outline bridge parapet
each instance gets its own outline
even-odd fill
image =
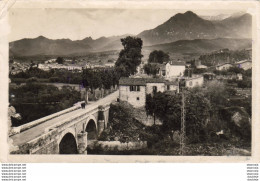
[[[82,107],[78,104],[72,107],[58,112],[44,117],[34,121],[28,123],[17,127],[13,127],[11,131],[10,132],[9,136],[16,135],[14,134],[19,134],[21,132],[31,128],[40,124],[44,122],[48,121],[52,119],[60,116],[73,111],[81,108]]]
[[[17,145],[17,149],[10,153],[17,154],[59,154],[59,144],[64,135],[69,132],[72,133],[76,140],[78,152],[81,153],[85,153],[87,142],[87,138],[86,125],[90,119],[96,119],[94,120],[97,126],[98,132],[99,133],[104,130],[108,120],[108,112],[111,104],[106,104],[102,106],[93,106],[83,110],[77,114],[69,117],[59,122],[44,129],[44,133],[29,141],[21,145]],[[106,114],[101,121],[103,121],[103,124],[100,128],[99,122],[99,118],[100,110],[104,116],[104,111],[106,111]],[[96,115],[95,118],[93,115]]]

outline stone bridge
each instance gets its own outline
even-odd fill
[[[88,140],[95,140],[107,126],[109,114],[110,103],[116,101],[118,94],[118,90],[104,98],[95,102],[88,104],[85,109],[81,109],[81,105],[76,105],[70,108],[45,117],[40,119],[18,127],[14,127],[12,130],[12,134],[13,135],[9,136],[11,145],[10,153],[13,154],[86,154],[87,144]]]

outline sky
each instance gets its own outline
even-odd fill
[[[131,34],[135,35],[145,30],[152,29],[166,21],[177,13],[183,13],[188,10],[182,10],[160,9],[156,10],[146,9],[145,10],[141,9],[53,9],[49,8],[27,9],[11,8],[9,12],[9,20],[10,28],[9,41],[13,41],[25,38],[35,38],[41,35],[51,39],[63,39],[80,40],[89,37],[96,39],[103,36],[107,37],[110,36],[114,36],[126,34]],[[211,11],[192,11],[196,14],[206,16],[211,16],[221,14],[232,14],[237,12],[235,11]]]

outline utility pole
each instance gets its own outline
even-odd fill
[[[185,97],[184,88],[182,91],[182,98],[181,113],[181,129],[180,144],[180,151],[181,155],[183,155],[186,153],[184,152],[185,146],[185,138],[186,134],[185,123]]]

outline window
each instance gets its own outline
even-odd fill
[[[192,86],[193,84],[191,80],[189,83],[189,86]]]
[[[166,71],[164,70],[162,70],[162,76],[165,76],[166,75]]]
[[[139,97],[135,98],[138,100],[139,100]]]
[[[157,86],[153,86],[153,92],[156,93],[157,91]]]
[[[140,86],[130,86],[130,91],[140,91]]]
[[[170,90],[170,85],[167,85],[167,90]]]

